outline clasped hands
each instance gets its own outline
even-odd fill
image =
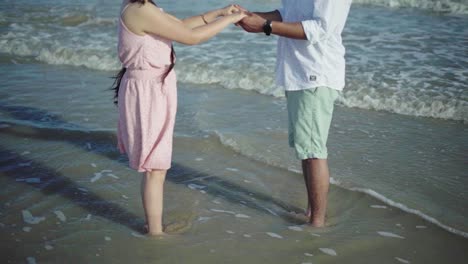
[[[230,5],[222,9],[223,15],[229,15],[237,13],[243,13],[244,17],[234,25],[239,26],[243,28],[246,32],[255,33],[263,32],[263,27],[266,21],[264,18],[252,12],[250,12],[244,8],[239,5]]]

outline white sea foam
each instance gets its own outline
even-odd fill
[[[330,248],[319,248],[319,250],[328,255],[333,256],[337,256],[337,255],[336,251]]]
[[[54,249],[54,247],[48,244],[46,244],[45,243],[44,248],[49,251]]]
[[[188,184],[188,188],[189,188],[193,190],[201,190],[205,188],[206,188],[206,186],[194,184]]]
[[[427,72],[435,76],[441,72],[448,72],[456,77],[450,86],[462,87],[466,80],[463,70],[435,67],[421,69],[417,63],[431,62],[419,51],[413,51],[411,55],[422,59],[406,60],[412,67],[407,67],[409,72],[395,73],[382,66],[362,70],[361,65],[370,63],[351,59],[349,63],[356,71],[350,72],[353,77],[339,101],[343,106],[391,112],[398,114],[468,121],[468,102],[463,96],[462,88],[458,88],[449,94],[450,89],[438,89],[436,96],[432,95],[436,87],[423,87],[421,83],[442,80],[439,76],[429,80],[425,77]],[[0,36],[0,52],[13,56],[30,57],[40,62],[57,65],[83,66],[90,69],[112,71],[118,70],[120,66],[115,50],[107,44],[114,41],[114,36],[107,32],[96,33],[94,38],[89,38],[83,31],[76,30],[75,34],[68,33],[69,28],[63,29],[59,37],[54,37],[53,32],[37,32],[32,21],[28,26],[20,26],[13,23],[9,32]],[[277,97],[284,97],[284,90],[274,84],[274,59],[248,56],[235,56],[229,63],[225,61],[212,63],[214,54],[232,52],[225,50],[216,50],[209,54],[194,47],[191,52],[181,47],[183,55],[178,61],[176,68],[179,82],[202,84],[214,84],[229,89],[243,89]],[[352,34],[350,38],[350,50],[354,57],[363,57],[367,60],[375,60],[375,53],[380,53],[380,45],[389,41],[383,33],[377,37],[376,46],[370,49],[356,44],[362,40]],[[354,50],[355,45],[361,49],[372,57],[358,56],[359,52]],[[459,7],[453,9],[462,13],[466,11],[466,4],[459,3]],[[446,0],[440,5],[441,9],[447,5],[457,6],[455,2]],[[389,64],[400,62],[400,57],[388,57]],[[392,36],[405,41],[405,35],[392,34]],[[387,2],[387,0],[360,0],[364,2]],[[389,3],[406,3],[408,0],[393,0]],[[391,84],[380,80],[393,77]],[[395,48],[411,49],[401,45],[391,45]],[[207,56],[198,56],[192,55],[199,51]],[[250,69],[245,75],[238,75],[246,69]],[[447,52],[451,60],[456,60],[451,53]],[[428,3],[429,0],[409,1]],[[268,44],[274,51],[274,42]],[[64,34],[72,34],[63,38]],[[460,54],[467,50],[459,50]],[[375,75],[381,75],[378,79]]]
[[[145,236],[141,234],[136,232],[132,232],[131,235],[137,238],[145,238]]]
[[[31,224],[37,224],[45,220],[47,218],[43,217],[34,217],[31,213],[30,211],[26,210],[22,210],[22,214],[24,222]]]
[[[224,213],[231,214],[235,215],[236,213],[232,211],[221,210],[217,209],[210,209],[211,211],[220,213]]]
[[[235,217],[240,218],[250,218],[250,216],[243,214],[236,214]]]
[[[303,231],[303,228],[299,226],[290,226],[287,228],[294,231],[299,231],[297,232]]]
[[[94,177],[91,178],[90,181],[91,182],[93,183],[100,179],[103,175],[101,174],[103,173],[94,173]]]
[[[468,3],[464,1],[448,0],[353,0],[353,3],[366,4],[375,5],[393,8],[415,8],[445,13],[454,14],[461,14],[465,15],[468,14]]]
[[[57,210],[53,212],[55,213],[57,218],[61,221],[64,222],[66,222],[67,219],[63,212],[59,210]]]
[[[382,236],[386,237],[395,238],[404,239],[404,237],[390,232],[382,231],[378,231],[377,233]]]
[[[449,226],[442,223],[435,218],[423,213],[418,210],[410,208],[403,204],[394,201],[370,189],[358,188],[348,188],[349,190],[354,191],[365,193],[389,205],[400,209],[408,213],[414,214],[426,220],[427,221],[432,223],[452,233],[468,238],[468,233]]]
[[[281,239],[282,239],[284,238],[280,235],[275,233],[269,232],[266,233],[266,234],[271,237]]]
[[[114,174],[110,173],[108,173],[107,176],[117,179],[119,179],[119,177]]]
[[[205,222],[211,219],[211,217],[206,217],[200,216],[197,220],[201,222]]]
[[[407,264],[411,263],[411,262],[405,259],[399,258],[400,257],[395,257],[395,259],[401,263]]]
[[[375,191],[371,189],[351,187],[343,184],[339,181],[331,177],[330,182],[331,184],[339,186],[348,190],[353,191],[364,193],[373,197],[382,202],[390,206],[398,208],[404,211],[418,216],[429,222],[430,222],[452,233],[468,238],[468,233],[442,223],[437,219],[424,213],[419,210],[411,208],[401,203],[396,202]],[[220,143],[236,152],[253,160],[257,161],[273,166],[283,168],[296,173],[302,173],[296,169],[287,167],[280,163],[272,162],[271,160],[267,159],[260,155],[256,152],[251,152],[247,151],[234,139],[226,136],[218,131],[213,131],[214,135],[219,139]],[[267,208],[264,208],[273,215],[277,215],[275,212]]]
[[[372,205],[369,207],[379,209],[386,209],[387,207],[388,206],[380,205]]]
[[[313,255],[314,254],[308,253],[304,253],[305,256],[312,257]]]
[[[25,232],[29,232],[33,229],[30,227],[29,227],[25,226],[27,227],[23,227],[23,231]]]
[[[26,259],[28,264],[36,264],[37,263],[35,258],[33,257],[27,257]]]
[[[93,183],[97,181],[103,177],[103,176],[107,176],[112,178],[119,179],[119,177],[114,174],[110,173],[113,171],[111,170],[102,170],[99,172],[94,173],[94,177],[91,178],[90,181],[91,182]]]
[[[39,183],[41,182],[40,178],[24,178],[22,179],[16,179],[17,182],[35,183]]]

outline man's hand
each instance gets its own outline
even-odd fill
[[[248,12],[246,17],[238,23],[245,31],[252,33],[256,33],[263,32],[263,27],[266,21],[264,18],[254,13]]]

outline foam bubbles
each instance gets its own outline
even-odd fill
[[[235,217],[240,218],[250,218],[250,216],[243,214],[236,214]]]
[[[267,232],[266,234],[271,237],[280,239],[284,239],[283,238],[281,235],[271,232]]]
[[[405,259],[397,257],[394,258],[401,263],[407,264],[411,263],[411,262]]]
[[[437,1],[427,0],[390,0],[392,1],[384,0],[353,0],[354,3],[366,4],[382,6],[393,8],[415,8],[427,10],[435,12],[447,13],[452,14],[468,14],[468,7],[467,3],[451,0],[441,0]]]
[[[404,237],[390,232],[382,231],[378,231],[377,233],[382,236],[384,237],[395,238],[404,239]]]
[[[193,190],[201,190],[205,188],[206,188],[206,186],[194,184],[188,184],[188,188],[189,188]]]
[[[333,256],[337,256],[337,255],[336,251],[330,248],[319,248],[320,251],[328,255]]]
[[[303,231],[303,228],[299,226],[290,226],[287,228],[294,231],[299,231],[297,232]]]
[[[24,222],[31,224],[37,224],[45,220],[47,218],[43,217],[34,217],[31,213],[30,211],[26,210],[22,210],[22,214]]]
[[[61,221],[64,222],[66,222],[67,219],[63,212],[59,210],[57,210],[53,212],[55,213],[57,218]]]
[[[46,244],[45,243],[44,248],[49,251],[54,249],[54,247],[48,244]]]

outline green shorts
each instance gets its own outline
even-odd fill
[[[286,91],[287,104],[289,121],[288,125],[289,137],[289,145],[295,149],[297,158],[302,160],[312,158],[323,159],[327,159],[328,154],[326,145],[333,113],[334,103],[340,92],[334,89],[326,87],[315,87],[317,88],[295,91]]]

